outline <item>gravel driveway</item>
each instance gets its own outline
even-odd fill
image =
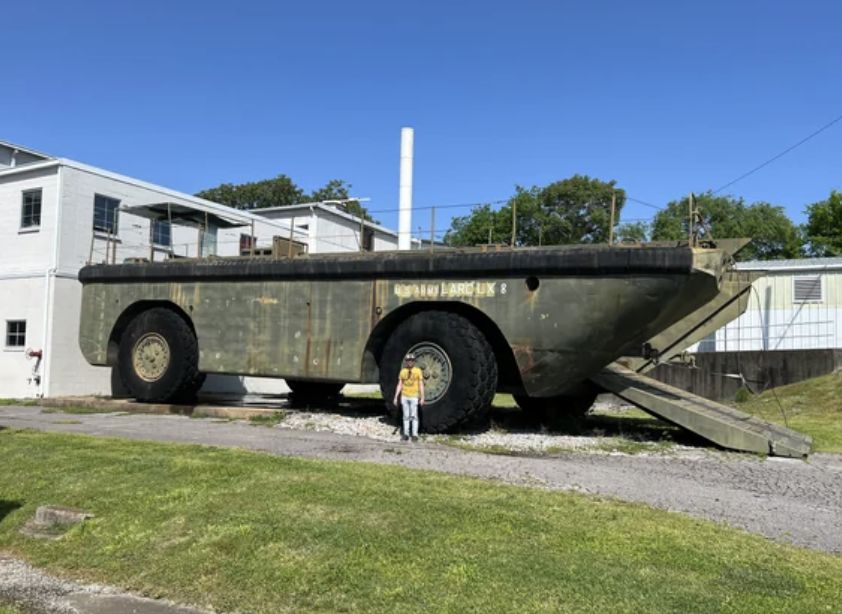
[[[805,461],[723,453],[706,448],[680,448],[665,454],[618,454],[570,452],[544,457],[508,456],[471,451],[428,442],[412,444],[338,433],[277,426],[272,428],[258,427],[246,423],[191,419],[177,415],[109,414],[70,415],[43,412],[39,407],[0,407],[0,426],[48,431],[245,448],[280,455],[378,463],[485,478],[514,484],[558,490],[572,490],[649,504],[655,507],[721,522],[784,542],[833,553],[842,553],[842,455],[815,454]]]

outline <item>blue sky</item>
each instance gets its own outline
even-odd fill
[[[617,181],[631,196],[660,206],[689,192],[718,188],[842,114],[842,49],[839,45],[841,2],[492,2],[200,2],[148,0],[142,2],[16,2],[2,6],[4,60],[0,89],[0,138],[189,192],[227,182],[255,180],[286,173],[307,190],[341,177],[376,211],[397,207],[400,126],[416,128],[415,203],[418,207],[501,200],[512,194],[514,185],[541,185],[579,173]],[[842,187],[842,121],[793,152],[728,189],[728,193],[781,205],[798,222],[805,206]],[[623,219],[651,218],[655,210],[629,202]],[[441,209],[435,226],[445,229],[448,217],[468,210]],[[429,228],[429,212],[419,211],[412,226]],[[382,211],[375,216],[394,227],[397,215]]]

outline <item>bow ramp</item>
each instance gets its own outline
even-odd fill
[[[772,424],[745,413],[666,384],[628,369],[617,363],[613,363],[591,378],[596,384],[654,416],[674,424],[698,435],[724,448],[740,451],[796,458],[806,457],[811,451],[812,438],[784,427]]]

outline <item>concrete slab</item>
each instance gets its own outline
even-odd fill
[[[85,593],[76,593],[65,597],[66,604],[76,609],[79,614],[113,614],[117,613],[126,614],[206,614],[206,611],[175,605],[155,600],[123,595],[109,595]]]
[[[57,408],[79,408],[99,410],[105,412],[124,412],[150,414],[177,414],[201,417],[207,417],[233,419],[248,419],[255,416],[271,415],[281,409],[286,400],[279,398],[266,399],[264,406],[256,406],[215,404],[211,401],[194,405],[140,403],[130,399],[117,399],[83,396],[85,397],[58,397],[41,399],[40,405],[44,407]],[[230,403],[236,399],[224,399]],[[239,399],[243,403],[248,403],[246,399]]]

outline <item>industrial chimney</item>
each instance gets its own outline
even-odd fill
[[[409,127],[402,127],[401,132],[399,200],[398,250],[408,250],[411,246],[411,220],[413,176],[413,163],[414,129]]]

